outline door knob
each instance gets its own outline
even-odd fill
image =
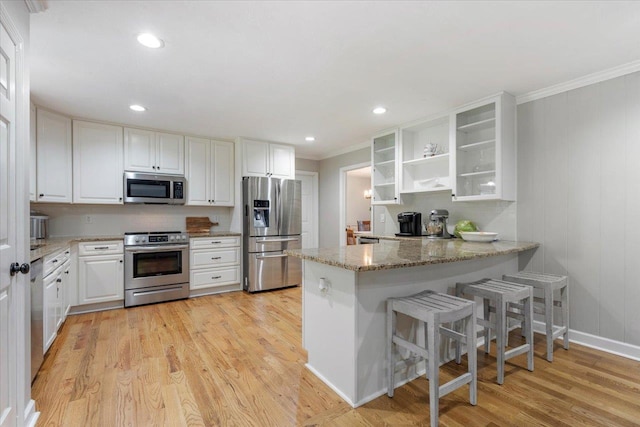
[[[30,265],[24,262],[21,266],[20,264],[16,262],[17,263],[12,263],[10,267],[10,275],[13,276],[17,274],[19,272],[23,274],[25,274],[29,273],[30,269]]]

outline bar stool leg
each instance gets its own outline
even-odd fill
[[[561,297],[563,324],[565,328],[565,332],[563,336],[563,345],[564,349],[569,349],[569,308],[568,295],[569,289],[568,285],[561,288]]]
[[[394,346],[393,341],[393,332],[396,326],[396,314],[393,309],[391,304],[387,302],[387,350],[386,348],[388,365],[388,391],[387,393],[389,397],[393,397],[394,393],[395,379],[395,359],[393,349]]]
[[[525,320],[525,325],[526,341],[529,345],[527,356],[527,369],[532,372],[534,368],[534,345],[533,322],[533,288],[531,288],[529,297],[526,298],[524,302],[524,313],[526,313]]]
[[[477,337],[475,329],[475,322],[476,314],[474,309],[471,318],[466,321],[466,329],[468,372],[470,372],[472,376],[472,380],[469,386],[469,393],[470,403],[475,406],[477,403],[477,350],[476,343]]]
[[[547,360],[552,363],[553,360],[553,336],[554,314],[554,300],[553,289],[550,287],[546,287],[544,290],[545,318],[546,341],[547,355]]]
[[[503,332],[505,327],[506,311],[506,304],[500,297],[496,302],[496,340],[497,372],[497,381],[501,386],[504,382],[505,349],[504,334]]]
[[[485,353],[490,353],[491,332],[489,331],[491,330],[488,326],[484,326],[484,335]],[[487,323],[490,319],[490,300],[485,298],[483,300],[483,306],[484,318]]]
[[[427,348],[429,349],[430,355],[428,362],[428,371],[427,373],[429,381],[430,420],[432,426],[438,426],[439,395],[439,360],[440,356],[439,345],[439,337],[436,333],[436,328],[440,322],[434,321],[427,324]]]

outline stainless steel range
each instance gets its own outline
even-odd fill
[[[189,238],[187,234],[179,231],[169,232],[139,232],[125,233],[124,243],[125,255],[125,307],[130,307],[145,304],[181,299],[189,297]]]

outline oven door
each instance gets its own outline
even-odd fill
[[[125,247],[125,289],[128,290],[163,285],[189,283],[189,255],[188,251],[189,245],[184,245],[133,246]]]

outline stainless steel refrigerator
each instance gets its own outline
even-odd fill
[[[301,182],[296,180],[280,179],[265,177],[243,177],[243,205],[244,209],[243,234],[243,287],[245,291],[254,292],[300,285],[302,278],[301,260],[287,255],[282,252],[287,249],[297,249],[301,247]]]

